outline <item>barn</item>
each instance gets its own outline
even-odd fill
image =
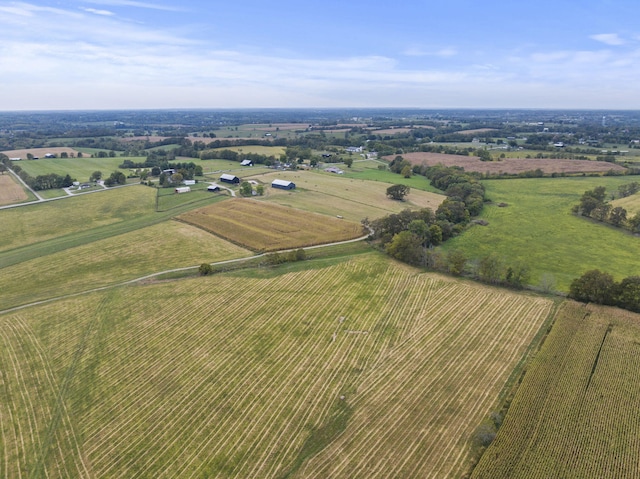
[[[190,187],[186,186],[184,187],[179,187],[175,188],[174,192],[177,193],[186,193],[191,191]]]
[[[214,183],[211,183],[207,188],[208,191],[213,192],[220,191],[220,186]]]
[[[290,181],[275,179],[274,181],[273,179],[271,186],[274,188],[289,190],[295,189],[296,187],[295,183],[294,183]]]
[[[246,159],[241,162],[241,166],[254,166],[253,161],[248,159]]]
[[[239,184],[241,179],[234,175],[228,174],[222,174],[220,177],[220,181],[227,183],[235,184]]]

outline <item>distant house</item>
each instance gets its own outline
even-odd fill
[[[330,167],[325,169],[326,173],[327,172],[338,174],[343,174],[344,172],[338,168],[336,167]]]
[[[11,158],[10,157],[10,161],[21,161],[21,158],[15,157]]]
[[[241,162],[241,166],[254,166],[252,160],[246,159]]]
[[[161,171],[167,175],[172,175],[176,172],[175,169],[165,169]]]
[[[47,153],[43,156],[46,158],[55,158],[56,156],[56,155],[51,153]]]
[[[274,188],[289,190],[295,189],[296,187],[295,183],[294,183],[290,181],[275,179],[274,181],[273,179],[271,186]]]
[[[220,181],[227,183],[235,184],[239,184],[241,179],[234,175],[228,174],[222,174],[220,177]]]
[[[194,180],[183,180],[183,184],[186,185],[195,185],[196,183],[196,181]]]
[[[352,153],[360,153],[363,151],[363,147],[361,146],[359,147],[347,147],[346,150],[347,152]]]
[[[214,192],[219,191],[221,190],[220,186],[214,183],[212,183],[207,187],[207,191]]]
[[[175,188],[174,192],[177,193],[186,193],[191,191],[190,187],[186,186],[184,187],[179,187]]]

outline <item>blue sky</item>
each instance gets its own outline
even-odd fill
[[[640,109],[640,25],[637,0],[526,1],[419,0],[375,2],[355,0],[185,1],[150,0],[0,1],[0,22],[3,32],[0,44],[0,110],[175,108],[344,107]]]

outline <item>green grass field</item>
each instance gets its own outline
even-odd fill
[[[619,281],[624,277],[637,274],[637,250],[640,239],[624,231],[570,214],[571,207],[578,202],[584,191],[605,185],[610,192],[617,191],[618,185],[631,182],[634,177],[585,177],[578,178],[497,180],[483,181],[488,195],[494,204],[486,205],[481,217],[489,222],[489,226],[474,226],[460,236],[449,241],[443,245],[442,250],[461,249],[472,259],[495,253],[504,259],[507,265],[523,262],[529,265],[532,272],[531,283],[536,285],[545,273],[554,275],[559,290],[567,291],[572,280],[588,270],[597,268],[610,273]],[[497,207],[500,202],[508,203],[507,207]]]
[[[333,216],[338,215],[350,220],[359,222],[366,217],[372,219],[398,212],[406,208],[431,208],[435,211],[444,199],[444,195],[416,189],[410,192],[405,201],[390,200],[386,195],[386,190],[391,184],[376,181],[357,179],[331,173],[312,171],[281,171],[275,172],[271,171],[266,174],[247,177],[264,183],[266,193],[262,200],[271,201],[282,205]],[[298,186],[295,191],[285,191],[271,188],[271,182],[275,178],[292,181]]]
[[[67,174],[81,182],[86,182],[94,171],[102,171],[103,177],[107,177],[114,171],[119,170],[118,165],[122,163],[125,158],[121,157],[107,158],[96,158],[84,157],[82,158],[52,158],[29,161],[22,161],[20,165],[26,172],[33,177],[53,173],[60,175],[65,175]],[[128,158],[134,161],[144,161],[144,158]],[[127,174],[130,170],[120,170]]]
[[[159,271],[188,266],[197,266],[204,262],[212,262],[248,256],[252,253],[197,228],[175,221],[166,221],[159,224],[138,229],[134,231],[94,241],[86,244],[45,255],[3,268],[0,278],[0,310],[40,300],[86,290],[136,278]]]
[[[640,315],[616,309],[568,302],[563,305],[555,324],[543,347],[529,368],[495,440],[487,450],[472,475],[472,479],[530,479],[546,477],[563,478],[631,478],[640,476],[640,464],[638,460],[638,447],[640,443],[640,425],[635,405],[640,398],[637,371],[640,366]]]
[[[501,389],[549,314],[551,301],[420,273],[374,253],[324,267],[311,261],[303,270],[268,270],[264,277],[229,274],[113,289],[0,315],[0,358],[3,386],[0,390],[0,469],[5,477],[237,477],[431,477],[458,478],[470,467],[469,439],[477,423],[496,405]],[[180,248],[163,250],[168,257]]]

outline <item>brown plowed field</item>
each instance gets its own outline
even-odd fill
[[[585,160],[505,158],[498,161],[484,162],[477,157],[424,152],[417,152],[401,155],[412,164],[425,164],[431,167],[440,164],[447,166],[461,166],[465,171],[495,174],[516,174],[541,169],[545,174],[560,173],[572,174],[581,173],[603,173],[610,170],[619,171],[626,170],[622,166],[606,162]],[[396,156],[389,156],[384,158],[390,161]]]

